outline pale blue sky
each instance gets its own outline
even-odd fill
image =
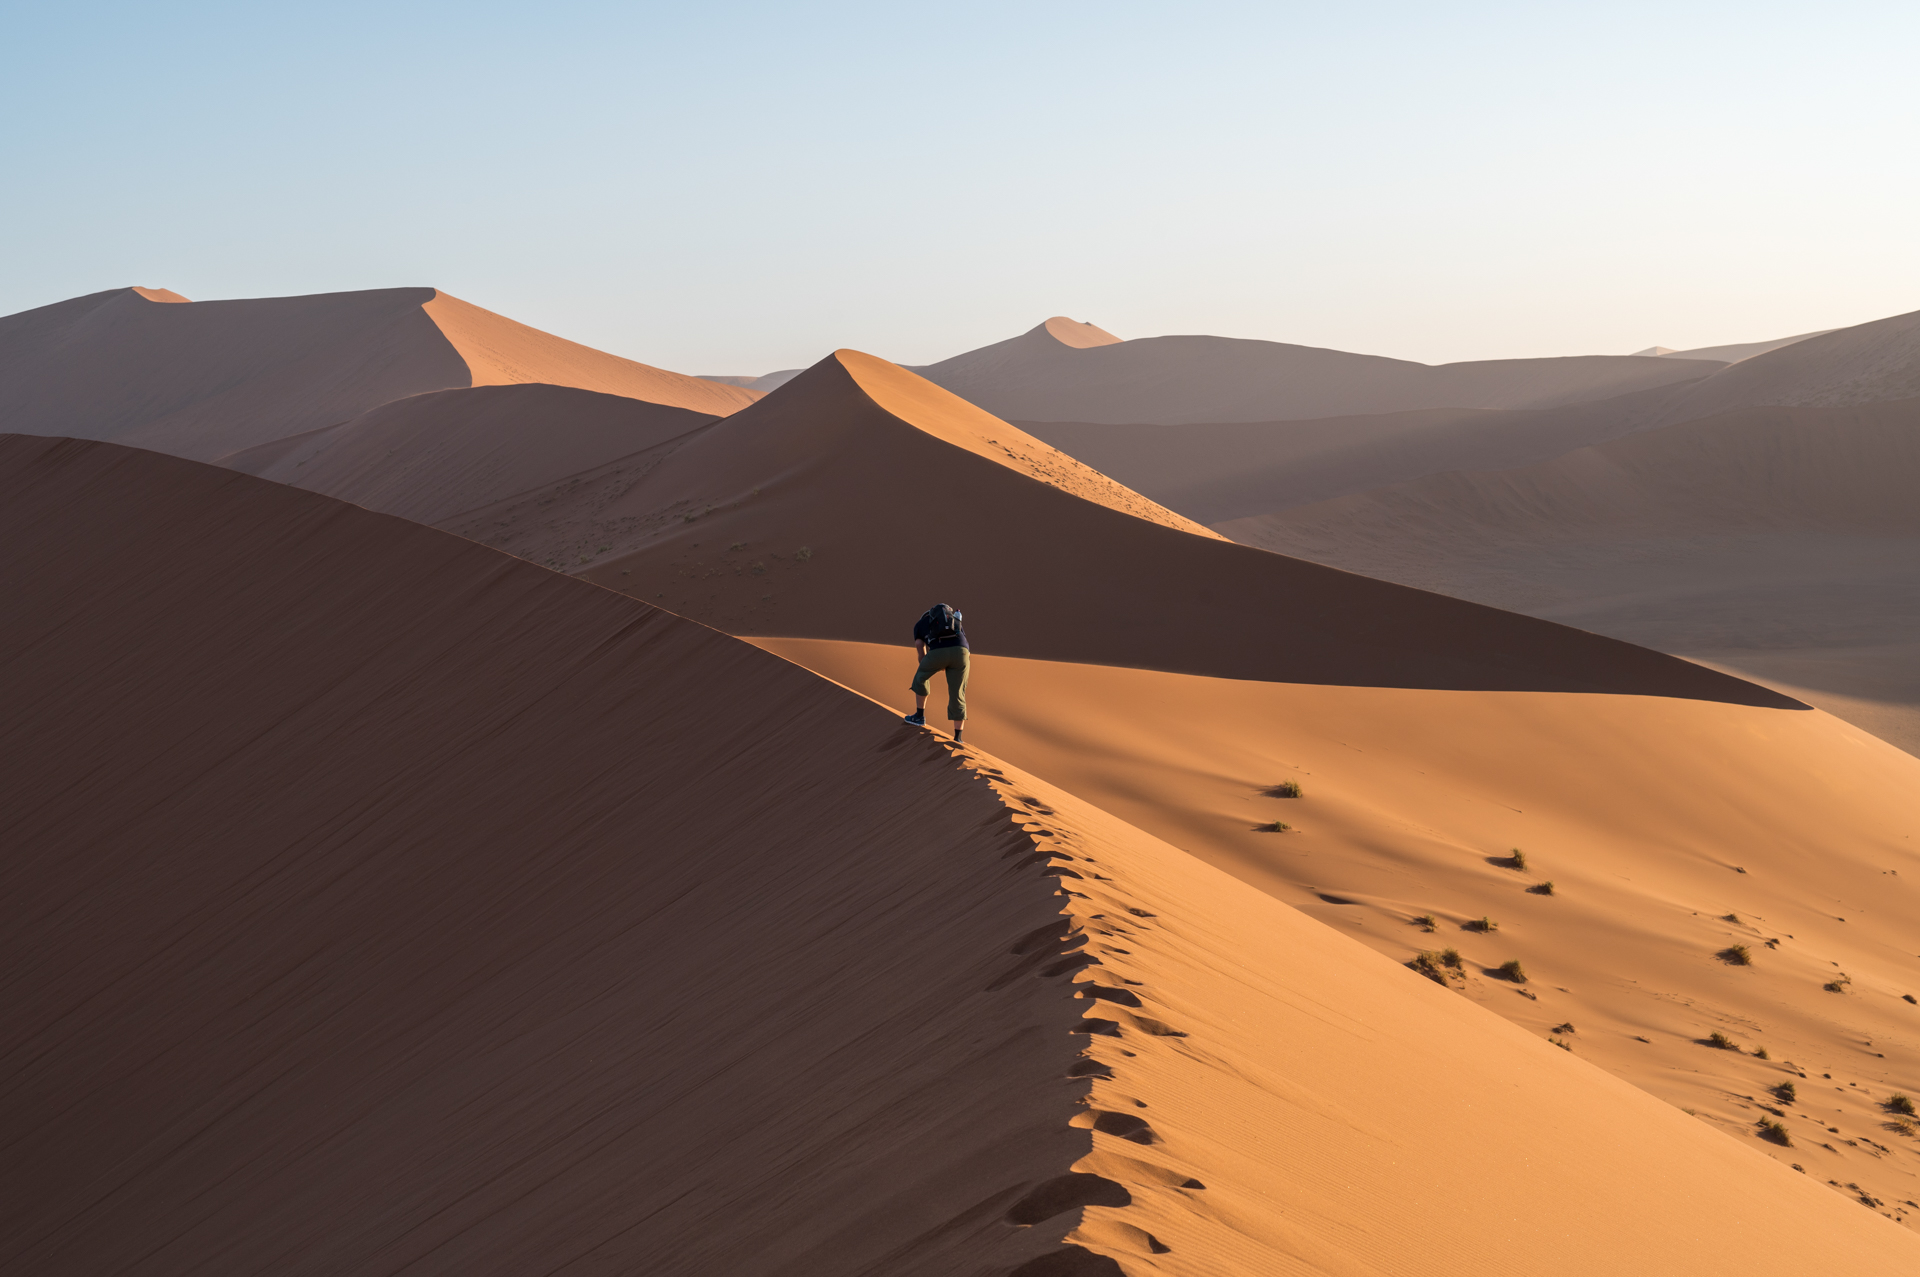
[[[944,357],[1064,312],[1128,336],[1204,331],[1430,360],[1591,353],[1756,340],[1920,309],[1920,4],[1897,2],[1161,4],[1128,3],[494,4],[0,3],[0,314],[132,282],[213,298],[426,284],[571,338],[681,371],[753,373],[807,362],[842,344],[912,363]]]

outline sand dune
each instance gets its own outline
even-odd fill
[[[1702,421],[1639,433],[1534,466],[1493,472],[1449,474],[1219,526],[1235,540],[1548,618],[1733,668],[1795,691],[1911,750],[1920,750],[1920,642],[1920,502],[1920,400],[1842,408],[1739,409]]]
[[[618,496],[580,485],[576,517],[554,491],[504,512],[611,549],[578,570],[590,579],[763,641],[849,685],[904,706],[906,670],[896,647],[867,670],[834,664],[836,644],[894,645],[922,606],[943,597],[966,609],[981,664],[975,687],[983,745],[1288,900],[1315,900],[1339,864],[1371,865],[1365,889],[1393,924],[1372,941],[1397,958],[1471,937],[1460,924],[1498,909],[1533,967],[1571,972],[1577,997],[1530,999],[1477,975],[1490,1006],[1538,1033],[1542,1001],[1606,1041],[1602,1061],[1626,1071],[1620,1050],[1659,1044],[1635,1079],[1733,1126],[1765,1102],[1749,1056],[1694,1046],[1716,1030],[1772,1043],[1773,1055],[1885,1095],[1916,1084],[1915,1012],[1899,998],[1920,976],[1890,945],[1920,917],[1890,898],[1869,939],[1796,950],[1791,980],[1743,981],[1713,954],[1752,937],[1712,918],[1755,909],[1771,928],[1775,902],[1824,893],[1823,849],[1843,845],[1863,875],[1898,867],[1911,878],[1920,764],[1830,718],[1745,684],[1701,681],[1697,667],[1567,628],[1529,626],[1520,618],[1202,538],[1083,499],[943,438],[949,399],[901,394],[909,373],[844,352],[753,407],[699,432]],[[1388,771],[1358,775],[1344,822],[1312,863],[1293,860],[1300,841],[1255,830],[1288,809],[1258,800],[1259,788],[1359,750],[1398,759]],[[1861,1184],[1890,1209],[1920,1193],[1904,1158],[1883,1165],[1860,1140],[1889,1141],[1862,1101],[1836,1141],[1796,1116],[1802,1143],[1835,1145],[1822,1177]],[[1515,874],[1487,863],[1519,843],[1552,850],[1546,873],[1622,874],[1640,885],[1597,897],[1582,930],[1559,931],[1552,899],[1529,896]],[[1764,836],[1778,846],[1779,893],[1721,899],[1707,888],[1755,855],[1755,826],[1728,815],[1786,804],[1800,813]],[[1829,995],[1807,968],[1844,961],[1859,989]],[[1430,939],[1404,920],[1437,908],[1451,931]],[[1673,1016],[1672,987],[1692,988],[1693,1020]],[[1876,1042],[1871,1070],[1845,1041]],[[1553,819],[1501,823],[1543,808]]]
[[[1920,315],[1919,311],[1810,336],[1715,371],[1709,378],[1673,392],[1650,425],[1695,420],[1734,408],[1768,406],[1845,406],[1920,398]]]
[[[890,640],[937,595],[971,596],[981,609],[982,641],[995,651],[1245,678],[1377,685],[1607,691],[1785,703],[1784,699],[1632,646],[1232,544],[1133,493],[898,367],[856,352],[839,352],[752,408],[688,436],[644,474],[580,476],[448,527],[538,561],[574,565],[579,574],[733,632]]]
[[[427,524],[437,524],[596,467],[650,449],[717,419],[710,414],[551,384],[489,386],[436,392],[393,401],[340,425],[255,447],[217,461],[223,466],[343,499],[371,509]]]
[[[0,522],[16,552],[0,566],[17,621],[2,634],[9,767],[0,794],[16,853],[1,867],[0,918],[19,954],[0,1031],[10,1095],[2,1256],[21,1272],[514,1273],[560,1267],[681,1274],[1120,1274],[1481,1272],[1883,1274],[1920,1260],[1913,1237],[1799,1175],[1128,825],[986,755],[951,751],[859,697],[697,625],[437,532],[247,476],[109,444],[0,438]]]
[[[1100,330],[1057,317],[1019,337],[916,369],[927,378],[1006,420],[1178,425],[1193,423],[1299,420],[1441,408],[1517,409],[1585,402],[1698,379],[1712,370],[1706,363],[1605,356],[1467,362],[1440,366],[1280,343],[1205,336],[1175,336],[1119,341]],[[1082,339],[1073,334],[1089,329],[1099,337]]]
[[[310,296],[187,303],[164,290],[119,289],[0,318],[0,417],[13,432],[105,439],[206,460],[351,419],[389,401],[440,389],[527,382],[571,385],[721,416],[754,400],[756,393],[652,368],[558,339],[427,288],[405,288]]]
[[[1822,336],[1834,330],[1819,330],[1779,339],[1749,343],[1740,343],[1682,350],[1662,347],[1654,347],[1636,354],[1678,359],[1706,360],[1731,364],[1814,337]]]

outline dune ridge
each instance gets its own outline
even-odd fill
[[[1206,336],[1171,336],[1081,344],[1074,332],[1093,327],[1056,317],[1015,338],[913,370],[1005,420],[1182,425],[1195,423],[1299,420],[1441,408],[1520,409],[1584,402],[1700,379],[1713,370],[1707,362],[1607,356],[1462,362],[1441,366],[1282,343]]]
[[[349,420],[385,403],[434,390],[522,382],[574,385],[721,416],[753,401],[758,393],[670,373],[577,345],[502,318],[430,288],[406,288],[292,297],[192,302],[161,289],[116,289],[0,318],[0,415],[11,432],[112,440],[205,461]]]
[[[21,552],[0,565],[21,620],[0,635],[10,705],[0,802],[23,851],[0,867],[4,934],[19,947],[0,1037],[11,1092],[0,1255],[32,1272],[513,1273],[560,1264],[692,1274],[1003,1273],[1025,1277],[1238,1271],[1404,1272],[1574,1272],[1883,1273],[1915,1262],[1905,1232],[1106,814],[976,750],[955,751],[816,676],[693,623],[431,530],[249,476],[111,444],[0,436],[0,524]]]

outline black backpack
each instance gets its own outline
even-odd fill
[[[958,633],[962,618],[960,613],[948,605],[941,603],[932,607],[924,614],[922,619],[927,625],[927,637],[928,641],[952,638]]]

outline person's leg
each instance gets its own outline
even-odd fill
[[[966,690],[970,669],[970,656],[966,648],[949,649],[958,655],[945,667],[948,687],[948,714],[955,739],[960,741],[966,716]]]
[[[910,687],[915,696],[916,706],[914,713],[907,717],[906,721],[915,725],[924,725],[924,713],[928,690],[928,679],[937,667],[934,661],[934,653],[928,651],[921,658]]]

